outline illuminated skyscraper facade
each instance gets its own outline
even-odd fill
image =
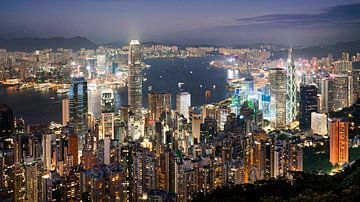
[[[1,104],[3,105],[0,105],[0,137],[1,139],[10,138],[12,134],[14,126],[13,127],[14,123],[13,112],[10,108],[9,106],[5,105]]]
[[[189,117],[189,108],[191,105],[191,94],[188,92],[181,92],[176,95],[176,111],[184,115],[184,117],[188,119]]]
[[[153,92],[148,94],[148,107],[150,115],[150,119],[153,120],[159,120],[162,114],[165,113],[171,113],[171,94],[167,93],[155,93]]]
[[[287,75],[286,80],[286,121],[288,124],[292,122],[296,119],[297,111],[297,93],[295,77],[295,68],[294,61],[292,55],[292,46],[289,50],[288,59]]]
[[[87,122],[88,106],[88,102],[87,83],[84,77],[73,77],[71,81],[71,85],[69,93],[69,110],[70,116],[69,125],[70,133],[78,135],[78,148],[81,153],[85,140],[85,136],[87,132]]]
[[[134,115],[135,120],[140,120],[142,115],[141,111],[142,107],[142,88],[141,67],[141,49],[139,41],[133,39],[130,43],[128,55],[128,103],[130,106]]]
[[[300,88],[300,108],[299,113],[300,111],[299,118],[299,125],[301,130],[309,130],[311,127],[311,113],[317,111],[317,86],[313,84],[309,85],[301,85]]]
[[[62,122],[63,126],[66,126],[68,124],[69,120],[69,99],[63,99],[62,102]]]
[[[341,110],[341,109],[346,107],[351,106],[352,102],[351,103],[352,97],[352,77],[350,77],[346,74],[342,74],[340,75],[332,75],[334,80],[333,90],[333,96],[334,94],[333,101],[333,109],[336,111]]]
[[[349,123],[346,121],[338,119],[333,119],[330,124],[330,162],[334,165],[338,163],[340,164],[347,163],[348,161],[348,135]]]
[[[270,70],[270,92],[271,96],[270,101],[270,108],[272,112],[272,117],[271,121],[274,127],[279,128],[284,127],[286,124],[286,93],[287,95],[286,86],[286,70],[282,68],[274,68]]]
[[[115,104],[114,94],[112,90],[110,89],[104,89],[101,94],[101,112],[102,110],[101,117],[101,121],[102,131],[100,134],[100,138],[98,139],[104,139],[106,135],[107,136],[109,136],[113,140],[115,135],[114,130],[114,102]]]

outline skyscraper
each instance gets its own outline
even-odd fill
[[[101,135],[99,139],[104,139],[106,135],[107,136],[108,136],[112,139],[114,139],[114,94],[112,90],[110,89],[104,89],[101,94],[101,109],[102,113],[101,114],[101,122],[102,130],[100,134]]]
[[[87,123],[88,105],[88,101],[87,84],[86,80],[82,77],[73,77],[71,80],[71,85],[69,93],[69,108],[70,116],[69,125],[70,133],[78,136],[78,149],[81,154],[83,146],[85,142],[85,136],[87,132]]]
[[[338,163],[342,164],[348,162],[348,133],[349,123],[346,121],[338,119],[333,119],[330,124],[330,162],[334,165]]]
[[[42,159],[44,167],[44,170],[51,171],[53,170],[52,161],[52,142],[53,142],[55,138],[53,134],[44,134],[42,137]]]
[[[311,85],[301,85],[300,88],[300,110],[299,119],[300,129],[303,130],[309,130],[311,127],[311,113],[317,111],[317,86],[313,84],[309,84]]]
[[[0,139],[10,138],[12,134],[14,126],[14,123],[13,112],[9,106],[2,104],[0,106]]]
[[[63,126],[66,126],[68,124],[69,120],[69,99],[63,99],[62,102],[62,122]]]
[[[340,74],[342,75],[332,75],[334,79],[333,88],[334,97],[332,98],[334,99],[333,104],[333,109],[336,111],[349,106],[351,105],[352,96],[352,78],[345,74]]]
[[[321,90],[321,106],[320,108],[322,112],[326,113],[332,111],[333,111],[334,92],[334,79],[330,77],[326,78],[321,79],[321,84],[320,82]]]
[[[270,103],[270,108],[272,111],[272,123],[276,128],[283,127],[286,125],[286,93],[287,95],[286,86],[286,70],[282,68],[272,68],[270,71],[270,96],[271,94]]]
[[[171,94],[167,93],[157,93],[153,92],[148,94],[148,107],[150,114],[150,119],[155,120],[159,120],[161,116],[162,113],[170,113],[171,111]]]
[[[141,111],[142,105],[142,88],[141,67],[141,49],[140,44],[138,40],[132,40],[130,43],[128,55],[128,104],[129,104],[134,115],[135,120],[140,120],[142,115]]]
[[[189,119],[189,108],[191,105],[191,94],[188,92],[179,92],[176,96],[176,111],[180,113],[181,114],[183,114],[185,118]]]
[[[288,65],[287,69],[286,88],[286,123],[290,123],[294,121],[296,119],[297,111],[297,93],[295,77],[295,68],[294,61],[292,55],[292,46],[289,50],[288,57],[288,62],[287,60]]]

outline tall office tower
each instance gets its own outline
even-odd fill
[[[272,68],[270,71],[270,92],[271,96],[270,101],[270,108],[272,111],[272,121],[271,121],[274,126],[274,127],[278,128],[286,126],[286,97],[287,93],[286,88],[286,70],[282,68]]]
[[[9,106],[2,104],[0,104],[0,140],[4,139],[9,138],[13,135],[12,134],[14,127],[14,123],[13,112]]]
[[[292,46],[289,50],[287,63],[288,63],[287,69],[286,88],[286,123],[288,124],[292,122],[296,119],[297,111],[297,96],[296,79],[296,75],[294,61],[292,55]]]
[[[148,94],[148,108],[150,113],[150,117],[149,118],[156,121],[160,119],[162,114],[165,113],[171,113],[171,94],[169,93],[158,93],[152,92]]]
[[[185,118],[189,119],[189,108],[191,105],[191,94],[188,92],[179,92],[176,96],[176,111],[180,113],[181,114],[183,114]]]
[[[351,74],[352,70],[352,63],[351,61],[347,61],[341,60],[342,61],[338,61],[334,62],[334,69],[333,73],[338,74]]]
[[[329,77],[327,78],[325,78],[321,79],[320,85],[321,87],[321,111],[325,113],[327,113],[331,111],[333,111],[334,95],[334,79]]]
[[[312,129],[314,134],[317,134],[323,136],[328,135],[328,129],[327,118],[327,114],[323,113],[319,113],[313,112],[311,114],[311,129]]]
[[[314,83],[309,85],[301,85],[300,88],[300,100],[299,121],[300,126],[299,124],[301,130],[307,130],[311,129],[311,113],[317,111],[317,87]]]
[[[330,125],[330,162],[334,165],[338,163],[340,164],[347,163],[348,161],[348,134],[349,122],[343,120],[337,119],[332,119]]]
[[[110,89],[104,89],[101,94],[101,112],[102,110],[101,117],[101,128],[102,128],[99,139],[101,139],[100,140],[105,138],[105,136],[109,136],[112,140],[113,139],[115,138],[114,127],[114,118],[115,120],[114,113],[114,102],[115,104],[114,94],[112,90]]]
[[[141,49],[139,41],[133,39],[130,43],[128,57],[128,103],[130,106],[132,110],[131,110],[134,114],[134,119],[136,120],[140,120],[142,116],[142,111],[141,113],[142,105],[142,88],[141,67]]]
[[[69,99],[66,98],[62,100],[62,125],[65,126],[68,124],[69,120]]]
[[[71,85],[69,93],[69,113],[70,111],[69,129],[70,133],[78,136],[78,149],[80,155],[85,141],[85,136],[87,132],[87,125],[88,105],[87,82],[83,77],[73,77],[71,81]]]
[[[333,109],[336,111],[341,110],[341,109],[352,105],[351,104],[352,97],[350,92],[352,92],[352,79],[348,75],[344,74],[340,75],[333,75],[334,80],[333,87],[333,91],[334,95],[333,100]]]
[[[52,149],[52,144],[55,138],[53,134],[44,134],[42,137],[42,160],[44,165],[44,170],[50,171],[53,170],[52,161],[52,153],[53,153]]]

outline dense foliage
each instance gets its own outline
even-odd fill
[[[205,196],[202,194],[198,194],[193,201],[276,201],[359,201],[360,197],[360,161],[357,161],[347,168],[344,171],[333,176],[327,175],[319,175],[300,172],[293,173],[293,180],[283,179],[274,179],[258,181],[253,184],[236,185],[236,186],[221,188],[214,190],[212,193]]]

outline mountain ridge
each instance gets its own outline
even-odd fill
[[[0,38],[0,48],[5,49],[9,51],[24,51],[28,52],[38,50],[47,49],[51,49],[55,50],[59,48],[67,48],[75,50],[80,50],[81,48],[92,49],[96,49],[98,45],[94,43],[85,37],[79,36],[70,37],[69,38],[63,37],[42,38],[36,37],[27,37],[10,39]]]

